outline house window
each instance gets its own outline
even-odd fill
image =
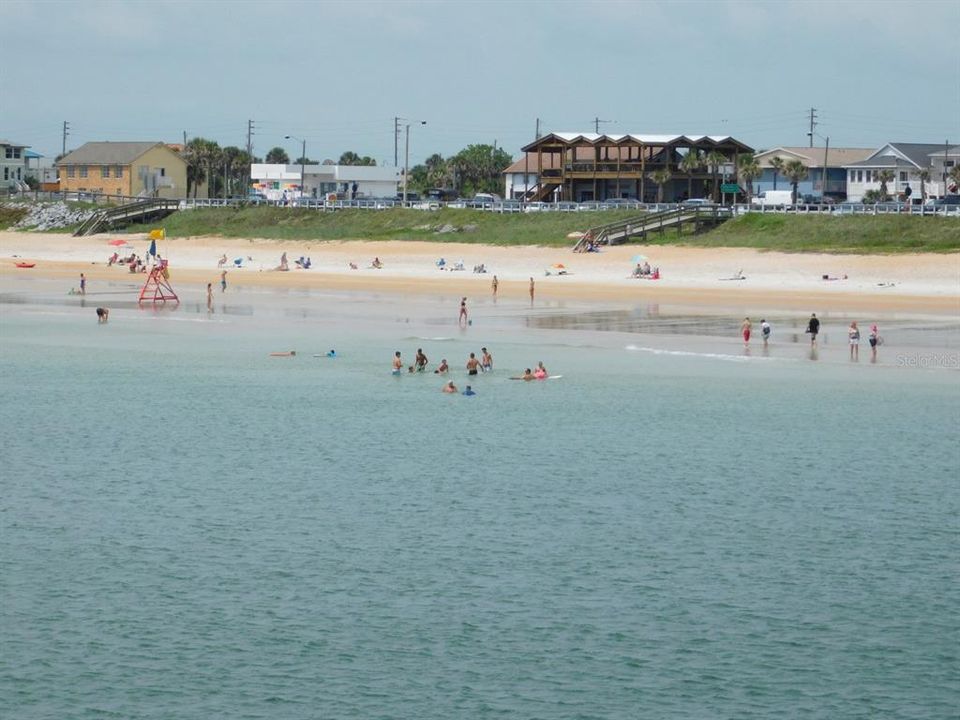
[[[9,180],[9,169],[8,167],[4,167],[4,181]]]
[[[160,175],[161,177],[165,177],[165,168],[160,168]]]
[[[18,167],[17,170],[17,178],[18,180],[22,179],[21,172],[21,168]]]
[[[79,177],[82,178],[87,178],[88,176],[88,166],[84,165],[80,165],[82,166],[79,166]]]
[[[101,168],[101,174],[102,178],[109,178],[110,176],[110,166],[104,166],[102,167]]]
[[[70,178],[74,178],[75,176],[75,167],[73,166],[67,166],[66,171],[67,169],[67,177]]]
[[[18,159],[21,158],[22,154],[22,149],[20,148],[13,148],[14,152],[13,157]]]
[[[5,156],[8,160],[13,158],[13,148],[10,146],[6,146],[5,149]]]
[[[114,173],[116,178],[122,178],[123,176],[123,166],[115,166],[115,173]]]
[[[907,182],[908,180],[908,173],[901,170],[900,175],[900,181],[903,182]]]
[[[944,164],[945,168],[950,168],[954,166],[955,162],[952,160],[946,160]]]

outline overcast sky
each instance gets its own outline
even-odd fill
[[[433,152],[449,155],[471,143],[496,143],[517,157],[521,146],[534,138],[537,117],[544,132],[589,132],[599,116],[601,133],[729,134],[757,148],[806,144],[810,106],[818,108],[818,134],[831,137],[831,146],[876,147],[887,141],[960,142],[960,2],[953,0],[791,2],[539,1],[509,0],[430,2],[165,1],[141,2],[2,0],[4,58],[0,64],[0,137],[29,145],[49,157],[60,152],[62,121],[70,121],[69,149],[91,140],[181,140],[184,132],[244,147],[248,118],[255,121],[254,151],[260,155],[279,144],[296,158],[301,146],[284,135],[306,139],[308,157],[320,160],[351,150],[392,165],[394,115],[428,123],[411,127],[411,165]]]

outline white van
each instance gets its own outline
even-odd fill
[[[792,190],[767,190],[759,193],[752,198],[751,205],[761,207],[784,207],[793,205],[792,196]]]

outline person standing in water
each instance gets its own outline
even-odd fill
[[[494,275],[491,282],[492,292],[493,297],[496,298],[497,296],[498,288],[499,282],[498,284],[498,279],[496,275]]]
[[[102,307],[96,308],[96,312],[98,319],[98,324],[105,324],[108,322],[109,314],[109,309]]]
[[[860,332],[856,321],[852,321],[848,329],[848,335],[850,350],[850,360],[857,361],[859,360],[859,354]]]
[[[85,296],[86,286],[86,279],[84,273],[80,273],[80,294]]]
[[[811,338],[811,346],[816,345],[817,335],[819,334],[820,322],[814,313],[812,313],[807,328],[806,332],[810,334]]]
[[[533,304],[535,295],[535,285],[534,278],[530,276],[529,283],[529,292],[531,304]]]
[[[459,319],[458,321],[460,325],[466,325],[468,322],[468,313],[466,305],[467,298],[463,297],[460,304]]]
[[[403,363],[400,351],[396,351],[394,359],[392,365],[392,373],[395,375],[400,375],[403,367]]]
[[[212,283],[208,283],[207,288],[207,307],[208,311],[212,311],[213,293],[212,287]]]
[[[749,318],[750,317],[746,317],[741,325],[741,331],[743,338],[745,346],[749,346],[749,343],[751,334],[752,324]]]
[[[227,271],[223,270],[220,276],[221,292],[225,292],[227,285],[227,279],[226,281]]]
[[[491,371],[493,368],[492,360],[492,356],[486,347],[482,347],[481,350],[482,353],[481,358],[481,369],[484,371]]]
[[[428,363],[428,358],[423,352],[422,348],[418,348],[415,358],[415,365],[417,372],[424,372]]]
[[[880,338],[877,324],[872,324],[868,338],[871,349],[871,362],[876,362],[877,356],[877,347],[880,341]]]
[[[771,332],[771,326],[765,319],[761,319],[761,331],[763,343],[764,347],[767,347],[769,339]]]
[[[467,361],[466,366],[469,375],[477,375],[479,371],[479,366],[480,364],[475,355],[476,354],[471,352]]]

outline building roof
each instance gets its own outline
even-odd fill
[[[772,157],[783,157],[800,159],[807,168],[821,168],[824,162],[825,147],[781,146],[757,154],[756,158],[762,168],[769,168]],[[830,167],[839,168],[864,160],[876,151],[872,148],[838,148],[830,147],[826,159]]]
[[[13,147],[26,148],[31,146],[23,144],[13,142],[5,139],[0,139],[0,145]]]
[[[545,135],[523,148],[524,151],[529,151],[540,145],[558,141],[567,145],[615,145],[625,143],[630,143],[650,146],[685,145],[695,145],[703,147],[729,145],[751,151],[750,147],[730,136],[710,135],[631,134],[619,134],[615,135],[591,133],[578,133],[558,132]]]
[[[145,153],[155,147],[159,146],[169,149],[163,142],[113,142],[105,141],[103,142],[88,142],[76,150],[69,153],[58,161],[57,165],[129,165]]]
[[[960,156],[960,145],[947,148],[946,155],[949,157],[953,157]],[[943,157],[945,153],[942,146],[941,149],[935,152],[930,153],[930,157],[934,159],[938,156]]]
[[[922,143],[889,143],[876,150],[867,158],[859,162],[852,163],[848,166],[891,168],[896,167],[903,167],[928,168],[931,163],[931,156],[936,155],[938,149],[942,152],[944,145]]]

